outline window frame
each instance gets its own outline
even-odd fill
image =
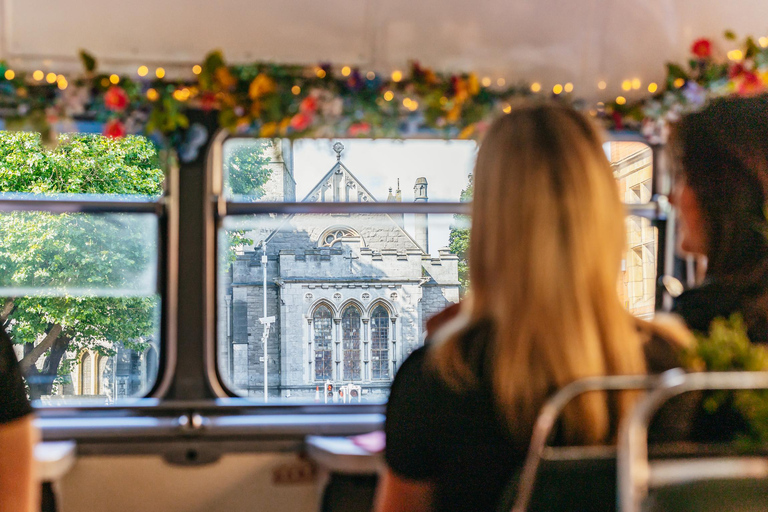
[[[218,229],[226,215],[282,213],[362,213],[385,214],[416,213],[469,215],[470,203],[245,203],[227,200],[222,194],[223,172],[222,146],[227,139],[240,137],[216,128],[215,113],[191,112],[189,122],[200,122],[211,128],[213,135],[196,160],[167,168],[165,195],[155,203],[88,201],[0,201],[0,211],[33,210],[101,212],[105,211],[146,211],[160,215],[161,260],[159,286],[162,299],[161,349],[158,378],[147,398],[112,407],[72,406],[38,409],[38,424],[47,440],[75,439],[83,443],[77,450],[81,453],[141,453],[166,454],[173,449],[170,444],[157,441],[196,438],[195,442],[230,443],[235,438],[244,442],[238,449],[247,451],[299,448],[306,434],[351,435],[382,428],[384,404],[264,404],[239,397],[226,386],[218,371],[216,330],[218,309],[217,264]],[[653,201],[647,204],[627,205],[628,214],[642,216],[664,224],[669,228],[659,234],[658,262],[659,275],[672,274],[673,259],[664,257],[674,252],[673,219],[666,196],[671,182],[659,157],[660,147],[651,145],[653,152]],[[645,141],[639,134],[611,134],[609,141]]]
[[[174,290],[177,276],[175,254],[173,243],[177,240],[178,218],[176,195],[178,191],[178,166],[172,165],[166,168],[163,194],[156,199],[152,200],[142,197],[121,196],[119,200],[113,199],[107,194],[98,196],[84,195],[81,199],[74,195],[59,199],[54,195],[18,193],[0,194],[0,213],[27,212],[42,212],[54,214],[80,213],[94,215],[124,213],[150,214],[155,217],[158,225],[157,240],[158,260],[156,293],[160,298],[159,340],[158,371],[154,383],[143,396],[128,398],[127,402],[132,402],[164,396],[172,384],[176,350],[177,346],[172,319],[176,317]],[[83,367],[79,369],[77,388],[80,392],[72,397],[76,401],[79,396],[91,396],[99,392],[101,381],[97,367],[103,357],[92,351],[86,351],[77,358],[81,361],[87,353],[92,367],[92,388],[87,394],[83,393]],[[50,406],[34,404],[37,414],[53,414],[57,411],[73,409],[70,405]],[[114,406],[93,404],[85,408],[102,409]]]

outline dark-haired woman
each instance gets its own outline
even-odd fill
[[[685,117],[679,125],[672,144],[680,165],[672,200],[679,212],[679,243],[682,251],[706,256],[708,262],[705,281],[700,287],[684,292],[677,300],[675,310],[694,331],[707,332],[713,319],[741,312],[747,326],[750,340],[756,343],[768,343],[768,220],[766,216],[766,201],[768,197],[768,94],[754,97],[737,97],[716,101],[702,111]]]
[[[768,222],[766,204],[768,197],[768,94],[754,97],[734,97],[714,102],[702,111],[684,117],[677,128],[672,147],[676,153],[679,169],[672,200],[679,213],[679,246],[685,252],[706,256],[707,268],[703,285],[680,294],[674,309],[692,330],[707,333],[714,318],[727,318],[737,312],[744,318],[749,339],[754,343],[768,344]],[[747,428],[742,416],[726,402],[713,415],[699,408],[693,421],[692,440],[726,442]]]

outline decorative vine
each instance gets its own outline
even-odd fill
[[[665,143],[669,124],[685,113],[699,108],[712,98],[732,94],[759,94],[768,88],[768,39],[754,40],[748,36],[737,49],[722,55],[709,40],[699,39],[691,47],[692,57],[686,65],[668,63],[666,81],[647,97],[631,103],[621,96],[610,102],[589,105],[559,88],[559,94],[541,92],[540,84],[497,87],[473,73],[441,74],[413,62],[406,73],[395,71],[390,77],[346,66],[340,69],[327,65],[301,66],[264,63],[229,65],[220,51],[211,52],[194,70],[192,78],[168,80],[162,67],[152,72],[142,65],[133,77],[99,72],[97,60],[87,52],[80,52],[84,71],[74,78],[40,71],[32,73],[16,72],[0,61],[0,113],[7,129],[40,131],[46,140],[55,140],[58,131],[73,131],[90,120],[106,135],[119,137],[132,132],[147,135],[162,147],[176,147],[183,159],[192,158],[209,134],[188,122],[190,110],[217,111],[219,126],[264,137],[405,137],[422,134],[448,138],[479,138],[494,118],[511,109],[510,104],[519,97],[554,97],[590,114],[614,130],[630,129],[641,131],[651,143]],[[735,36],[727,31],[726,39],[735,40]]]

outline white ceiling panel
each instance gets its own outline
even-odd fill
[[[622,79],[640,78],[644,84],[663,79],[665,61],[686,59],[691,40],[705,35],[723,46],[722,32],[729,28],[741,35],[768,36],[768,1],[764,0],[469,0],[270,0],[133,0],[129,2],[107,2],[103,0],[0,0],[4,26],[0,55],[21,66],[73,66],[78,49],[86,48],[100,58],[108,69],[156,63],[169,66],[199,61],[208,50],[220,47],[231,61],[269,60],[296,63],[334,62],[387,71],[404,67],[410,58],[441,70],[476,70],[483,75],[510,80],[539,81],[545,88],[570,81],[575,84],[577,94],[591,99],[618,94]],[[606,91],[597,91],[596,82],[603,79],[610,85]]]

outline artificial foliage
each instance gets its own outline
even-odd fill
[[[114,355],[117,343],[142,351],[156,335],[159,323],[159,300],[155,291],[154,257],[158,254],[155,216],[148,214],[117,214],[99,215],[18,211],[0,215],[0,287],[19,292],[1,299],[0,319],[14,341],[24,347],[20,363],[25,374],[31,398],[39,398],[55,391],[54,384],[66,381],[75,361],[87,349],[106,356]],[[146,139],[132,136],[117,139],[85,135],[62,136],[54,151],[43,147],[39,133],[0,133],[0,193],[67,193],[108,194],[157,197],[162,191],[163,174],[154,145]],[[36,290],[34,296],[24,290]]]
[[[717,318],[712,322],[708,333],[696,333],[696,342],[683,353],[683,362],[686,368],[693,371],[768,371],[768,349],[761,345],[750,343],[746,327],[740,314],[736,313],[729,318]],[[724,408],[731,408],[739,414],[747,427],[747,431],[735,433],[737,446],[748,449],[758,446],[763,448],[768,447],[768,390],[745,390],[743,391],[716,391],[705,394],[702,405],[708,414],[715,414]]]
[[[192,159],[209,134],[190,125],[188,113],[192,108],[216,112],[221,127],[265,137],[406,137],[421,134],[450,138],[479,138],[493,119],[511,108],[509,104],[519,97],[554,97],[587,112],[612,129],[640,129],[653,144],[665,142],[669,125],[683,114],[702,107],[710,98],[732,94],[759,94],[768,87],[768,41],[764,38],[757,43],[748,36],[738,45],[740,49],[724,53],[713,41],[702,39],[693,42],[689,62],[667,64],[667,76],[656,92],[642,99],[628,102],[625,98],[589,105],[569,93],[532,92],[529,84],[521,83],[503,87],[484,85],[475,73],[438,73],[413,62],[407,71],[388,75],[350,67],[281,65],[272,63],[229,65],[220,51],[212,51],[195,69],[196,75],[188,79],[170,80],[145,68],[141,75],[119,76],[101,72],[96,57],[82,51],[83,73],[74,77],[16,72],[0,62],[0,115],[5,119],[7,128],[39,131],[47,141],[56,141],[56,132],[76,130],[74,121],[90,120],[100,123],[104,134],[117,137],[132,133],[148,135],[161,146],[178,148],[182,159]],[[734,46],[735,35],[726,31],[727,45]]]

